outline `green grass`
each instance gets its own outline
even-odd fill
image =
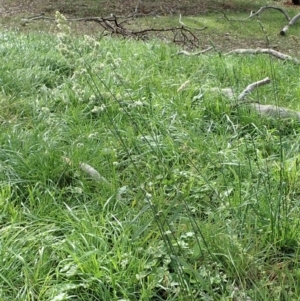
[[[1,300],[188,300],[244,300],[247,296],[253,300],[297,300],[300,293],[299,231],[299,125],[298,121],[261,118],[210,89],[232,87],[237,96],[248,84],[269,76],[273,83],[258,89],[250,96],[262,103],[280,105],[299,110],[297,81],[299,66],[262,55],[250,56],[226,56],[213,52],[204,56],[192,57],[178,56],[176,47],[155,41],[145,43],[126,40],[77,38],[65,33],[58,36],[32,33],[27,35],[9,31],[0,35],[1,70],[0,157],[0,292]],[[106,180],[97,180],[79,167],[82,162],[94,167]],[[189,83],[183,91],[176,91],[187,79]]]

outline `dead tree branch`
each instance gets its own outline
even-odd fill
[[[295,118],[300,121],[300,112],[295,111],[282,107],[281,107],[274,105],[263,105],[258,103],[252,102],[250,103],[249,104],[250,108],[252,109],[261,116],[266,117],[270,117],[291,118]],[[256,88],[262,85],[269,84],[271,81],[268,77],[264,79],[253,83],[247,86],[245,90],[238,96],[238,100],[239,102],[243,100]]]
[[[283,13],[285,16],[288,22],[289,23],[285,26],[283,28],[280,32],[280,35],[285,35],[288,30],[290,26],[292,26],[297,22],[300,17],[300,13],[296,15],[292,18],[290,18],[290,17],[286,11],[281,8],[272,6],[263,6],[265,7],[261,7],[257,12],[253,13],[251,12],[250,16],[246,19],[252,18],[258,15],[267,9],[274,9],[279,11]]]
[[[296,64],[300,64],[299,60],[290,56],[274,50],[273,49],[263,48],[258,48],[256,49],[237,49],[230,51],[224,55],[237,54],[257,54],[261,53],[265,54],[269,54],[278,58],[282,60],[291,61]]]
[[[292,26],[297,22],[300,17],[300,13],[295,16],[292,19],[285,10],[279,7],[271,6],[267,5],[262,7],[256,12],[251,12],[249,17],[242,19],[229,19],[222,10],[222,12],[221,12],[226,20],[229,21],[245,21],[250,19],[259,15],[266,10],[271,9],[277,10],[283,14],[288,22],[288,24],[284,26],[282,30],[280,31],[280,35],[284,36],[288,30],[290,26]]]
[[[134,31],[130,31],[129,35],[138,38],[136,39],[141,39],[146,34],[152,32],[169,32],[173,33],[173,42],[177,44],[182,44],[186,46],[192,46],[192,48],[198,48],[199,39],[197,37],[191,30],[183,26],[179,26],[181,27],[160,28],[147,28],[142,30]],[[202,30],[206,29],[206,27],[202,29]]]
[[[292,26],[297,22],[300,17],[300,13],[295,16],[289,21],[288,25],[284,26],[284,28],[280,31],[280,35],[285,35],[288,30],[290,26]]]
[[[251,12],[249,17],[246,19],[249,19],[259,15],[260,14],[264,11],[268,9],[274,9],[279,11],[283,13],[285,16],[287,20],[288,21],[292,20],[291,19],[287,13],[286,11],[281,8],[273,6],[267,6],[269,5],[262,7],[256,12]]]
[[[199,40],[195,32],[204,30],[208,27],[198,28],[190,28],[186,26],[181,22],[181,26],[165,28],[146,28],[139,30],[132,29],[128,26],[130,21],[134,19],[135,15],[130,17],[119,17],[112,15],[108,17],[97,17],[75,18],[66,18],[66,21],[75,22],[75,21],[82,22],[96,22],[101,26],[103,30],[102,34],[118,35],[127,38],[133,38],[139,40],[144,40],[149,38],[148,34],[155,33],[153,34],[164,33],[170,33],[173,38],[173,42],[176,44],[182,45],[189,48],[199,48]],[[28,23],[38,20],[48,20],[55,21],[55,18],[45,16],[43,13],[39,15],[22,19],[22,25],[24,26]]]
[[[134,14],[137,14],[138,12],[138,8],[141,2],[141,0],[138,0],[135,7]]]
[[[229,19],[224,12],[225,11],[220,11],[223,15],[226,20],[229,21],[235,21],[242,22],[250,19],[259,15],[264,11],[268,9],[274,9],[279,11],[284,14],[284,15],[288,22],[289,21],[291,20],[290,16],[288,15],[286,11],[285,11],[281,8],[273,6],[267,6],[269,5],[262,7],[256,12],[251,11],[249,17],[242,19]]]
[[[195,30],[196,31],[201,31],[207,28],[207,26],[205,26],[201,28],[194,27],[188,26],[184,23],[183,24],[181,13],[179,17],[179,22],[183,27]]]
[[[276,105],[264,105],[257,103],[249,103],[250,107],[257,113],[262,116],[269,117],[273,117],[290,118],[294,118],[300,121],[300,112],[295,111],[287,109],[287,108],[275,106]]]
[[[201,51],[195,52],[190,52],[183,50],[178,51],[177,54],[180,55],[195,56],[203,54],[211,50],[212,49],[214,48],[212,47],[208,47],[208,48]]]
[[[253,90],[260,86],[267,84],[271,82],[271,81],[268,77],[264,79],[253,83],[247,86],[240,94],[237,99],[238,103],[233,106],[235,107],[238,105],[247,105],[254,111],[259,115],[263,117],[271,117],[290,118],[294,118],[300,121],[300,112],[294,111],[286,108],[268,104],[264,105],[254,101],[248,100],[246,98]],[[234,100],[234,93],[232,88],[225,88],[223,89],[215,88],[211,91],[219,91],[230,99]]]
[[[247,86],[246,89],[244,89],[238,97],[237,100],[240,101],[242,100],[256,88],[262,85],[264,85],[270,83],[270,77],[269,79],[268,77],[264,79],[253,83]]]

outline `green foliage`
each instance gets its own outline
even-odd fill
[[[212,89],[232,87],[236,96],[250,83],[268,76],[272,78],[272,85],[259,88],[250,96],[262,103],[285,105],[297,110],[298,86],[286,84],[299,75],[299,66],[268,59],[263,56],[225,56],[214,53],[197,57],[176,56],[177,48],[155,41],[144,43],[106,38],[73,38],[62,15],[57,14],[57,22],[61,31],[58,36],[28,35],[7,32],[0,37],[2,66],[0,73],[1,90],[0,139],[0,238],[0,296],[5,300],[202,300],[295,300],[299,294],[299,151],[299,124],[293,120],[263,119]],[[82,168],[83,163],[91,165],[89,170]],[[91,167],[98,171],[96,179]]]

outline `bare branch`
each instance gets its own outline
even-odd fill
[[[269,77],[268,77],[264,79],[253,83],[247,86],[238,97],[237,100],[240,101],[242,100],[256,88],[262,85],[268,84],[271,81]]]
[[[177,44],[180,44],[192,46],[192,48],[198,48],[199,39],[197,37],[190,29],[186,28],[183,26],[179,27],[161,28],[148,28],[140,30],[130,32],[130,35],[139,39],[140,39],[146,34],[150,32],[172,32],[174,36],[173,42]],[[203,30],[207,28],[208,27],[205,27],[200,30]],[[181,39],[176,39],[179,35]]]
[[[236,49],[229,52],[224,55],[235,54],[246,54],[244,53],[253,54],[260,54],[258,53],[268,54],[272,55],[282,60],[288,60],[294,62],[295,64],[299,64],[300,63],[297,59],[290,56],[274,50],[266,48],[267,49],[262,48],[259,48],[255,49]]]
[[[255,89],[260,86],[270,83],[271,81],[269,77],[266,77],[266,78],[259,81],[253,83],[247,86],[240,94],[237,98],[237,99],[241,104],[243,100]],[[234,92],[232,88],[225,88],[221,89],[219,88],[212,88],[211,91],[215,91],[220,92],[224,95],[231,99],[234,99]]]
[[[194,27],[188,26],[184,23],[183,24],[181,13],[179,16],[179,25],[180,23],[183,27],[191,29],[198,31],[201,31],[207,28],[207,26],[205,26],[201,28]]]
[[[212,49],[214,48],[212,47],[208,47],[208,48],[201,51],[195,52],[190,52],[183,50],[178,51],[177,54],[180,55],[195,56],[206,53],[207,52],[211,50]]]
[[[284,15],[288,22],[289,21],[291,20],[290,16],[288,15],[286,11],[281,8],[273,6],[267,6],[269,5],[262,7],[256,12],[252,12],[251,10],[250,16],[246,18],[242,19],[230,19],[225,15],[224,11],[220,11],[223,15],[226,20],[229,21],[238,21],[242,22],[250,19],[254,17],[259,15],[260,14],[264,11],[268,9],[274,9],[279,11],[284,14]]]
[[[300,17],[300,13],[296,15],[290,20],[289,25],[291,26],[295,24],[296,22]]]
[[[254,18],[252,17],[257,16],[264,11],[268,9],[274,9],[279,11],[283,13],[288,21],[292,20],[291,19],[287,13],[286,11],[281,8],[273,6],[263,6],[265,7],[261,7],[258,11],[253,13],[252,11],[250,15],[247,19]]]
[[[280,31],[280,35],[285,35],[288,30],[290,26],[294,25],[300,17],[300,13],[295,16],[292,19],[285,10],[279,7],[271,6],[267,6],[269,5],[262,7],[256,12],[252,12],[251,10],[250,16],[244,19],[230,19],[226,16],[224,12],[222,10],[221,12],[226,20],[229,21],[245,21],[250,19],[261,14],[264,11],[268,9],[273,9],[277,10],[282,13],[283,13],[285,17],[289,23],[283,27],[284,28]]]
[[[300,112],[295,111],[288,109],[284,107],[280,107],[275,105],[263,105],[250,100],[244,100],[254,89],[262,85],[270,83],[270,79],[268,77],[264,79],[253,83],[247,86],[237,98],[238,102],[231,107],[234,107],[242,105],[247,105],[254,111],[259,115],[263,117],[271,117],[290,118],[294,118],[300,121]],[[234,94],[232,88],[218,89],[220,88],[214,88],[210,91],[218,91],[225,95],[232,100],[234,99]]]
[[[285,25],[287,26],[284,26],[282,30],[280,31],[280,35],[285,35],[289,28],[289,25]]]
[[[134,14],[137,14],[139,5],[140,5],[141,1],[142,0],[138,0],[136,6],[135,7]]]
[[[143,40],[148,38],[149,33],[169,32],[173,34],[173,41],[174,43],[183,45],[190,48],[199,48],[199,40],[194,31],[201,31],[206,29],[208,27],[198,28],[189,28],[184,25],[178,27],[162,28],[147,28],[139,30],[134,30],[124,25],[129,23],[130,20],[133,20],[136,15],[135,13],[130,17],[118,17],[112,14],[111,16],[107,17],[97,17],[75,18],[66,18],[66,21],[76,21],[93,22],[97,22],[103,29],[107,33],[113,35],[119,35],[125,38],[132,37],[138,40]],[[22,19],[22,23],[24,26],[28,23],[37,20],[45,19],[46,20],[55,20],[55,18],[47,17],[43,14],[40,15]],[[137,10],[140,1],[138,0],[136,10]]]
[[[293,26],[297,21],[300,17],[300,13],[296,15],[289,21],[288,25],[284,26],[284,28],[280,31],[280,35],[285,35],[289,28],[289,26]]]
[[[267,117],[272,117],[291,118],[295,118],[300,121],[300,112],[295,111],[287,109],[287,108],[275,106],[276,105],[264,105],[256,103],[250,103],[250,107],[256,111],[259,115]]]

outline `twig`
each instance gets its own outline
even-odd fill
[[[179,44],[188,45],[188,44],[192,46],[194,48],[198,48],[199,39],[197,37],[192,31],[187,28],[183,26],[180,27],[160,28],[148,28],[141,30],[135,31],[131,31],[131,35],[136,37],[140,39],[146,34],[150,32],[171,32],[175,35],[174,36],[173,42]],[[178,34],[179,32],[183,39],[179,40],[175,38],[180,34]],[[206,27],[205,27],[200,30],[202,30],[206,29]],[[188,34],[189,36],[186,35]]]
[[[158,14],[159,10],[157,9],[148,13],[134,13],[134,12],[128,15],[127,17],[130,18],[134,17],[134,18],[138,17],[153,16],[158,16]]]
[[[224,55],[235,54],[243,54],[247,53],[252,54],[260,54],[258,53],[268,54],[272,55],[282,60],[288,60],[294,62],[295,64],[299,64],[300,63],[297,59],[290,56],[274,50],[266,48],[267,49],[262,48],[259,48],[255,49],[237,49],[230,51]]]
[[[195,30],[200,30],[200,31],[205,29],[208,27],[206,26],[205,26],[201,28],[194,27],[188,26],[184,23],[182,21],[182,17],[180,13],[179,18],[179,22],[183,27],[188,28]]]
[[[177,54],[178,55],[196,56],[202,54],[206,53],[207,52],[212,49],[213,49],[213,47],[209,47],[206,49],[202,50],[198,52],[190,52],[183,50],[178,51]]]
[[[141,0],[138,0],[136,6],[135,5],[134,15],[136,15],[138,11],[138,8],[141,2]]]
[[[56,19],[52,17],[47,17],[43,14],[45,13],[40,13],[42,14],[26,18],[22,18],[21,20],[21,24],[24,26],[28,23],[32,21],[41,19],[54,21]]]
[[[262,85],[268,84],[271,81],[269,77],[268,77],[264,79],[253,83],[247,86],[238,97],[237,100],[240,101],[242,100],[250,93],[256,88]]]

